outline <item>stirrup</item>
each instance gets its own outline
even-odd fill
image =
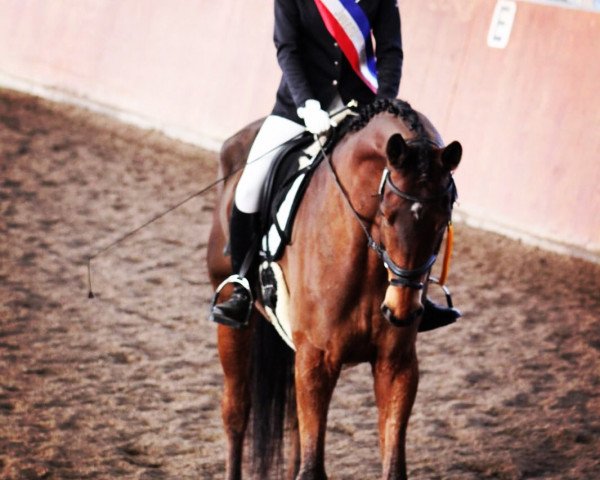
[[[418,332],[425,332],[450,325],[454,323],[461,317],[461,313],[453,307],[453,303],[449,289],[444,285],[440,284],[439,280],[434,277],[430,277],[429,282],[438,284],[442,289],[446,297],[447,308],[436,304],[427,298],[424,299],[424,314],[419,325]],[[434,314],[431,310],[433,309],[434,313],[437,309],[437,314]],[[429,309],[429,314],[427,313]]]
[[[210,309],[210,315],[212,315],[214,308],[217,304],[221,292],[226,286],[230,284],[234,284],[239,285],[245,289],[249,297],[249,307],[243,322],[243,323],[239,325],[247,325],[249,321],[251,315],[254,302],[254,298],[252,292],[248,279],[237,274],[233,274],[224,280],[217,288],[212,298]]]
[[[429,283],[433,283],[438,285],[443,291],[444,292],[448,308],[454,308],[452,299],[450,291],[446,285],[444,284],[440,284],[439,279],[436,277],[430,276],[429,279]]]

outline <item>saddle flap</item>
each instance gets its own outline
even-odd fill
[[[284,247],[289,241],[294,217],[307,185],[313,169],[311,164],[317,153],[318,149],[311,135],[302,137],[282,151],[275,160],[264,185],[261,200],[263,235],[262,249],[263,257],[273,260],[280,257]]]
[[[346,134],[352,113],[350,110],[345,110],[343,119],[329,134],[323,147],[308,133],[284,148],[273,164],[263,188],[261,204],[263,235],[261,249],[261,256],[270,261],[275,261],[280,258],[286,245],[290,243],[295,215],[314,172],[319,164],[325,157],[321,151],[331,152],[339,140]]]
[[[299,158],[303,153],[303,149],[311,143],[312,139],[312,135],[308,134],[287,143],[281,150],[273,162],[262,188],[260,204],[261,220],[261,225],[266,228],[271,222],[271,210],[275,200],[288,178],[298,170]]]

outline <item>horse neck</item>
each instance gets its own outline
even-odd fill
[[[377,202],[374,196],[377,192],[379,179],[386,163],[385,158],[376,148],[363,137],[356,136],[350,139],[333,152],[332,162],[335,175],[347,200],[342,203],[348,204],[344,209],[347,216],[354,222],[356,222],[349,205],[366,221],[373,221],[377,210]],[[339,187],[334,189],[334,196],[340,196]],[[330,176],[331,183],[336,183],[336,178]]]
[[[401,133],[405,138],[411,133],[401,120],[385,112],[376,116],[364,127],[358,131],[349,134],[333,152],[333,162],[337,175],[351,202],[362,216],[371,220],[377,209],[378,203],[376,195],[383,170],[387,164],[386,153],[387,142],[394,133]]]
[[[378,143],[384,146],[383,141],[377,139],[378,133],[366,127],[360,131],[350,134],[342,140],[334,150],[330,158],[320,165],[317,173],[311,182],[310,193],[305,200],[307,204],[305,221],[324,226],[318,234],[310,232],[316,229],[307,229],[296,234],[312,245],[319,245],[319,253],[325,258],[334,260],[320,260],[330,267],[326,268],[328,279],[324,284],[344,284],[347,295],[340,293],[336,301],[341,304],[356,305],[358,293],[367,288],[383,292],[387,279],[385,269],[368,245],[368,237],[362,227],[374,238],[380,238],[377,232],[379,219],[377,215],[379,204],[377,193],[382,172],[386,164],[385,148],[373,147]],[[323,273],[318,269],[310,273],[317,278]],[[371,303],[375,297],[369,296],[363,300]],[[376,303],[381,302],[383,298],[377,298]],[[330,160],[332,165],[326,165]]]
[[[385,148],[387,140],[386,133],[372,120],[368,125],[356,132],[351,133],[342,140],[334,150],[331,159],[334,176],[327,165],[324,169],[324,178],[329,187],[323,190],[327,193],[326,205],[335,205],[337,235],[345,237],[340,247],[357,261],[368,253],[367,243],[368,239],[364,229],[372,236],[378,237],[376,231],[377,227],[379,202],[377,194],[380,180],[386,164]]]

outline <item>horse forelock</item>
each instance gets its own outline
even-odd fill
[[[406,163],[406,170],[411,173],[413,173],[418,183],[423,184],[433,180],[434,174],[434,168],[436,164],[434,151],[430,142],[420,140],[418,141],[411,141],[408,148],[410,148],[408,161]]]

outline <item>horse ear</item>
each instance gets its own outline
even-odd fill
[[[402,136],[398,132],[390,137],[387,143],[386,149],[386,153],[389,161],[392,165],[398,168],[400,167],[401,163],[399,160],[402,155],[406,152],[407,146]]]
[[[456,169],[460,162],[462,155],[462,146],[458,141],[454,141],[447,146],[446,146],[442,152],[442,163],[447,170],[452,171]]]

